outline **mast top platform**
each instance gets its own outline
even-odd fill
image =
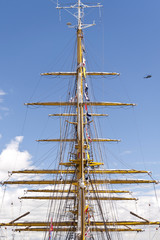
[[[95,21],[94,20],[92,24],[86,24],[82,23],[82,19],[84,16],[84,9],[87,8],[98,8],[96,7],[100,8],[104,6],[99,3],[98,3],[95,5],[93,5],[83,4],[81,0],[77,0],[77,3],[76,4],[72,4],[69,6],[62,6],[59,4],[59,0],[57,0],[57,7],[55,7],[59,10],[63,9],[67,11],[69,13],[74,17],[77,19],[77,25],[73,26],[69,26],[72,24],[67,25],[71,28],[75,28],[80,30],[81,29],[87,28],[95,25]],[[72,10],[77,10],[77,11],[72,13],[71,9]]]

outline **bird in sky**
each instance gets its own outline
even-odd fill
[[[144,78],[146,78],[147,79],[152,77],[153,76],[149,74],[149,75],[144,76]]]

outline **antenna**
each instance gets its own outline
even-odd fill
[[[68,6],[64,6],[60,5],[58,0],[57,1],[57,6],[56,8],[60,10],[63,9],[65,10],[75,18],[77,19],[77,25],[73,26],[68,26],[71,28],[82,29],[90,27],[95,25],[95,21],[94,20],[92,24],[86,24],[82,23],[82,20],[84,16],[84,10],[87,8],[99,8],[99,9],[103,6],[99,3],[98,3],[95,5],[91,5],[83,4],[81,0],[77,0],[77,3],[73,5]]]

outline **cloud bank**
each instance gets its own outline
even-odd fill
[[[23,136],[17,136],[8,144],[6,146],[2,151],[0,154],[0,179],[1,181],[5,179],[8,175],[8,171],[18,170],[31,167],[31,156],[28,151],[24,150],[25,151],[22,151],[19,149],[20,145],[23,140]]]

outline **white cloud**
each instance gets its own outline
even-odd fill
[[[140,161],[135,163],[138,165],[143,165],[145,163],[146,164],[159,165],[160,163],[160,161],[146,161],[144,162]]]
[[[8,111],[10,110],[6,107],[0,107],[0,110],[4,111]]]
[[[1,212],[1,219],[5,222],[10,221],[23,214],[29,211],[31,213],[24,218],[21,219],[21,221],[35,221],[39,218],[41,221],[46,220],[46,209],[48,209],[48,201],[42,201],[22,200],[22,203],[17,197],[23,196],[24,186],[7,186],[6,192],[4,186],[0,190],[0,199],[4,199],[3,202],[3,208]],[[117,205],[119,220],[133,220],[140,221],[140,219],[136,218],[129,213],[132,211],[138,215],[150,220],[159,220],[159,207],[158,198],[160,198],[160,191],[158,188],[156,194],[154,190],[149,190],[144,192],[145,188],[141,187],[139,190],[135,191],[134,197],[138,197],[140,200],[136,203],[133,201],[124,201],[122,202],[118,201],[111,204],[105,202],[105,207],[109,209],[106,216],[112,217],[109,213],[113,213],[111,208],[113,204]],[[31,168],[31,156],[28,151],[24,151],[20,150],[20,145],[23,140],[23,136],[18,136],[12,140],[0,154],[0,174],[6,174],[10,169],[10,171],[18,169],[27,168]],[[132,239],[140,240],[144,239],[147,240],[151,239],[159,233],[159,230],[156,230],[157,226],[153,226],[152,229],[150,226],[149,232],[147,231],[143,233],[123,233],[123,240]],[[22,232],[23,236],[19,233],[15,233],[15,239],[19,240],[22,239],[27,239],[28,234],[29,234],[30,238],[28,239],[33,240],[40,239],[43,233],[25,233]],[[9,232],[9,227],[8,230],[2,230],[4,231],[8,231],[8,235],[12,240],[12,232]],[[52,211],[55,212],[56,206],[54,202]],[[52,186],[45,186],[44,189],[47,188],[48,189]],[[118,239],[114,235],[113,236],[114,239]],[[56,187],[60,189],[61,185]],[[141,229],[141,226],[136,227]],[[142,229],[146,228],[142,226]],[[157,196],[156,200],[155,194]],[[127,197],[129,196],[123,195]]]
[[[25,151],[20,151],[19,147],[21,142],[23,141],[23,136],[17,136],[17,137],[8,144],[7,143],[5,150],[4,148],[0,154],[0,180],[2,180],[8,176],[8,171],[18,170],[31,167],[31,156],[28,151],[24,150]]]
[[[3,101],[3,96],[7,94],[1,89],[0,90],[0,103],[4,102]],[[6,112],[5,115],[9,110],[9,109],[5,107],[1,106],[0,107],[0,111]],[[0,120],[2,120],[2,114],[0,114]]]
[[[0,90],[0,96],[3,96],[7,94],[1,89]]]
[[[123,155],[128,155],[132,153],[132,151],[128,150],[124,151],[119,155],[125,156]]]
[[[33,166],[31,160],[31,156],[29,152],[25,150],[21,150],[20,148],[20,144],[21,144],[23,140],[23,136],[17,136],[6,145],[6,147],[1,151],[0,156],[0,181],[7,180],[8,176],[8,171],[18,170],[26,168],[33,168]],[[22,214],[29,211],[32,207],[36,207],[36,203],[32,201],[31,200],[29,205],[26,201],[23,205],[23,209],[22,207],[21,200],[17,197],[23,196],[24,192],[26,189],[24,186],[20,187],[22,186],[17,187],[17,185],[9,185],[5,186],[1,186],[0,191],[0,199],[1,199],[0,203],[1,221],[5,222],[10,221],[16,218]],[[9,239],[12,239],[12,236],[13,232],[9,229],[4,228],[1,233],[3,233],[2,235],[6,235],[10,237]],[[17,233],[16,235],[16,239],[18,240],[22,239],[22,235]],[[22,181],[22,177],[18,175],[21,179]]]
[[[3,100],[2,96],[6,95],[6,94],[1,88],[0,91],[0,103],[4,102],[3,101]]]

